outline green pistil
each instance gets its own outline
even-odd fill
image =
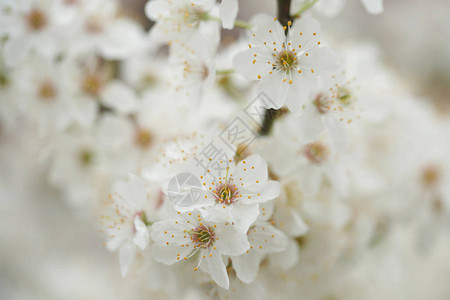
[[[143,211],[142,210],[140,217],[143,223],[147,226],[151,226],[153,223],[149,221],[148,220],[145,212]]]

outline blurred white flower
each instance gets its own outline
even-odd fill
[[[236,164],[233,160],[225,161],[219,161],[216,168],[214,165],[203,173],[203,168],[199,167],[191,171],[199,177],[202,187],[201,194],[198,200],[190,207],[176,207],[180,210],[191,210],[195,208],[206,208],[206,218],[214,220],[224,218],[234,223],[237,228],[245,233],[253,222],[254,223],[259,214],[259,204],[267,202],[275,198],[279,195],[279,183],[268,179],[267,163],[260,156],[252,155],[241,161]]]
[[[164,221],[158,222],[152,225],[151,237],[155,243],[153,249],[156,260],[170,265],[180,261],[187,260],[197,253],[198,264],[195,270],[199,267],[205,272],[209,274],[216,283],[223,288],[229,289],[229,280],[223,255],[239,255],[245,252],[250,247],[246,235],[235,228],[232,223],[225,221],[216,221],[214,222],[205,220],[200,211],[195,210],[191,212],[180,213],[174,217]]]
[[[211,0],[196,1],[184,0],[171,1],[167,0],[151,0],[146,3],[145,12],[147,17],[156,23],[151,30],[151,37],[160,42],[169,43],[172,49],[178,49],[175,51],[190,52],[200,49],[206,53],[214,53],[220,38],[219,26],[217,22],[208,18],[210,12],[215,5],[215,1]]]
[[[127,274],[135,258],[136,252],[136,246],[143,250],[147,247],[150,241],[150,235],[147,226],[151,225],[152,218],[151,217],[154,213],[149,209],[156,210],[158,203],[159,196],[156,194],[149,194],[144,181],[135,175],[130,175],[128,181],[120,181],[115,183],[109,197],[111,202],[100,218],[105,232],[108,237],[107,248],[111,251],[115,251],[119,248],[119,259],[121,272],[124,277]]]
[[[64,35],[64,27],[61,27],[56,17],[59,12],[57,8],[56,2],[47,0],[25,0],[23,1],[14,1],[3,3],[0,11],[1,23],[0,36],[7,37],[4,49],[3,55],[5,63],[9,66],[16,66],[28,58],[29,54],[34,51],[49,59],[54,59],[61,50],[61,45]]]

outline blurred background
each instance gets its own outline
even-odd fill
[[[117,255],[106,251],[102,245],[103,237],[99,234],[93,217],[78,213],[59,199],[60,195],[45,184],[46,173],[36,159],[36,137],[28,137],[0,134],[0,299],[159,299],[143,287],[138,280],[131,275],[124,279],[120,276]],[[378,46],[385,63],[400,76],[415,94],[427,101],[431,101],[441,112],[450,113],[450,0],[385,0],[383,14],[375,16],[367,14],[359,0],[349,0],[342,13],[332,18],[317,16],[321,21],[323,30],[336,44],[339,40],[365,42]],[[276,0],[240,0],[239,19],[247,20],[257,12],[276,15]],[[448,272],[428,273],[426,265],[418,263],[417,269],[412,267],[412,274],[418,272],[425,276],[414,276],[413,283],[426,283],[435,279],[445,285],[445,278],[450,278]],[[145,0],[122,0],[127,13],[136,17],[149,29],[150,23],[143,15]],[[448,299],[449,291],[443,289],[428,299]],[[237,37],[238,31],[225,31],[224,36]],[[14,155],[18,149],[22,149],[20,155]]]

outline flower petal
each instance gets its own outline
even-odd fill
[[[299,257],[299,249],[298,245],[295,240],[289,238],[288,242],[287,247],[284,251],[280,252],[274,253],[269,256],[270,264],[275,267],[278,267],[286,271],[287,270],[294,266],[298,261]]]
[[[230,206],[230,214],[235,222],[236,222],[236,226],[241,233],[246,233],[250,226],[250,225],[254,223],[260,212],[258,203],[250,204],[236,203]]]
[[[116,81],[106,86],[103,92],[102,96],[104,104],[111,107],[121,114],[127,114],[131,113],[135,111],[138,103],[137,97],[132,89],[119,81]]]
[[[290,30],[289,38],[293,47],[296,49],[300,49],[300,51],[308,51],[313,48],[318,46],[318,44],[320,37],[321,27],[319,22],[310,16],[303,16],[298,20],[296,20]]]
[[[268,76],[270,71],[272,70],[272,65],[267,62],[273,59],[268,55],[264,53],[263,49],[257,48],[252,49],[248,49],[235,55],[233,61],[233,65],[235,69],[238,73],[243,75],[246,79],[251,80],[255,80],[259,79],[259,76]]]
[[[142,221],[139,216],[136,216],[134,220],[134,224],[136,231],[135,236],[134,234],[133,242],[142,250],[146,248],[149,242],[150,235],[149,234],[147,226]]]
[[[264,256],[264,254],[260,252],[252,252],[250,253],[246,253],[239,256],[231,257],[232,263],[237,276],[241,281],[245,283],[249,283],[254,281],[257,275],[261,261]]]
[[[368,12],[372,14],[379,14],[383,12],[383,0],[361,0],[362,2],[362,3],[367,11]]]
[[[133,243],[126,243],[120,248],[119,253],[119,260],[121,273],[123,277],[125,277],[129,270],[134,260],[135,256],[135,247]]]
[[[236,0],[222,0],[222,1],[219,7],[219,13],[222,20],[222,26],[226,29],[231,29],[234,27],[234,23],[238,12],[238,1]]]
[[[201,265],[202,270],[209,274],[214,281],[221,287],[225,289],[229,289],[229,280],[227,272],[222,256],[213,250],[209,250],[205,251],[205,257],[202,262]]]
[[[215,241],[217,248],[222,255],[230,255],[234,256],[242,254],[249,249],[250,245],[247,238],[246,234],[239,231],[237,227],[229,223],[216,224],[215,231],[219,239]]]

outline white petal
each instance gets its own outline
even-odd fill
[[[137,209],[140,210],[142,209],[143,205],[147,199],[147,193],[146,189],[145,182],[137,176],[133,174],[129,174],[129,189],[130,195],[132,199],[130,199]]]
[[[205,259],[202,260],[201,266],[202,270],[209,274],[214,281],[221,287],[225,289],[229,289],[229,280],[227,272],[225,265],[223,261],[222,255],[213,250],[208,250],[210,251],[205,251]]]
[[[143,205],[147,198],[146,190],[144,182],[138,177],[130,173],[128,182],[120,181],[115,183],[112,189],[113,193],[112,194],[116,201],[120,201],[126,206],[134,213],[141,211]]]
[[[76,103],[72,103],[71,112],[74,118],[78,123],[80,125],[84,127],[88,127],[92,125],[96,118],[98,109],[98,105],[94,99],[90,98],[81,98],[77,99]]]
[[[29,37],[25,35],[15,37],[11,37],[7,40],[5,44],[3,53],[5,62],[8,66],[14,66],[21,62],[25,59],[30,48],[30,42]]]
[[[102,94],[103,101],[105,105],[109,106],[116,110],[120,113],[127,114],[135,111],[137,107],[138,102],[137,97],[133,90],[129,87],[118,81],[114,81],[116,82],[111,83],[106,87]]]
[[[129,270],[134,260],[135,256],[135,248],[134,244],[130,243],[126,243],[120,248],[119,253],[119,259],[121,274],[125,277]]]
[[[323,172],[320,166],[311,165],[308,167],[304,167],[300,168],[297,172],[300,181],[299,184],[307,197],[316,195],[322,183],[323,176]]]
[[[293,209],[285,206],[279,205],[276,209],[274,216],[274,220],[279,228],[284,232],[290,236],[296,237],[303,235],[308,231],[308,227],[299,214]]]
[[[361,0],[362,2],[362,3],[367,11],[368,12],[372,14],[379,14],[383,12],[383,0]]]
[[[282,44],[286,40],[285,33],[280,23],[272,17],[267,15],[259,15],[253,23],[254,26],[252,32],[250,43],[254,46],[268,47],[272,47],[274,42],[280,48]]]
[[[257,181],[263,183],[268,180],[268,170],[266,161],[262,157],[258,155],[252,155],[237,164],[233,176],[234,178],[239,180],[239,183],[243,183],[246,186],[258,186]]]
[[[216,235],[220,238],[214,242],[217,249],[221,254],[226,255],[230,255],[234,256],[242,254],[251,247],[250,246],[246,234],[239,231],[235,226],[230,223],[223,223],[221,224],[217,224],[215,229]]]
[[[237,277],[244,283],[249,283],[254,281],[257,275],[259,269],[260,263],[265,254],[262,253],[253,251],[253,252],[243,254],[243,255],[232,257],[231,256],[233,267],[236,272]]]
[[[230,206],[230,214],[236,223],[236,228],[243,233],[247,232],[251,224],[253,224],[257,218],[260,212],[259,207],[257,203],[246,205],[248,204],[236,203]]]
[[[269,76],[269,73],[272,69],[272,65],[266,62],[273,59],[269,56],[265,55],[262,49],[256,48],[248,49],[235,55],[233,59],[233,65],[235,69],[238,73],[243,75],[246,79],[251,80],[256,80],[260,78],[257,76]],[[256,57],[254,56],[256,53]]]
[[[326,128],[329,130],[330,134],[333,144],[336,148],[336,150],[342,153],[346,152],[349,145],[349,140],[348,133],[347,129],[342,122],[335,118],[327,118],[325,121]]]
[[[292,78],[293,83],[289,87],[287,96],[286,105],[293,114],[299,115],[303,112],[303,108],[304,104],[308,99],[309,94],[311,89],[310,76],[305,76],[305,74],[295,74]]]
[[[99,136],[99,141],[101,145],[107,148],[114,149],[121,146],[126,145],[132,142],[133,136],[133,130],[132,124],[128,119],[122,118],[112,114],[106,114],[102,116],[98,126]]]
[[[317,111],[316,107],[310,103],[302,114],[299,119],[299,124],[298,129],[299,137],[303,143],[309,143],[315,141],[320,135],[324,130],[324,126],[322,121],[322,117]]]
[[[226,29],[231,29],[234,27],[234,23],[238,12],[238,1],[236,0],[222,0],[221,5],[220,3],[219,10],[220,16],[222,20],[222,26]]]
[[[312,74],[319,75],[325,71],[332,70],[338,68],[340,63],[337,54],[329,47],[322,47],[318,48],[315,48],[308,51],[308,56],[305,54],[300,56],[299,64],[303,71],[309,74],[314,75]]]
[[[280,192],[280,184],[275,181],[270,180],[263,184],[260,190],[249,190],[243,189],[240,193],[242,196],[239,201],[246,204],[257,203],[263,203],[268,201],[274,199],[279,196]]]
[[[151,249],[154,256],[155,260],[161,263],[163,263],[167,265],[172,265],[177,262],[184,260],[184,257],[188,257],[189,255],[192,251],[192,249],[188,249],[188,247],[181,247],[177,245],[171,246],[172,245],[166,246],[164,246],[153,244],[152,249]]]
[[[266,94],[266,95],[271,101],[266,102],[271,106],[265,108],[273,108],[278,109],[286,103],[289,90],[292,86],[288,82],[289,79],[283,71],[273,71],[273,73],[262,77],[259,84],[258,89]]]
[[[289,238],[287,247],[284,251],[272,254],[269,256],[270,262],[271,265],[275,267],[279,267],[284,270],[287,270],[294,266],[298,261],[299,257],[299,249],[298,245],[296,241],[292,239],[290,239]]]
[[[314,8],[321,14],[322,14],[328,17],[333,17],[340,13],[344,7],[345,5],[345,0],[325,0],[327,1],[322,0],[315,4]]]
[[[269,223],[265,222],[257,223],[256,225],[249,230],[248,235],[252,247],[249,251],[249,253],[256,251],[258,252],[269,253],[284,251],[287,247],[288,243],[288,239],[284,233],[277,229]]]
[[[153,1],[148,1],[146,4],[145,9],[145,13],[147,17],[151,20],[155,21],[161,18],[170,17],[171,15],[170,9],[169,5],[167,1],[155,0]]]
[[[124,59],[128,57],[132,52],[139,48],[143,39],[144,35],[140,28],[134,23],[128,20],[123,19],[119,19],[109,25],[100,44],[100,51],[102,55],[106,58],[111,59]]]
[[[302,16],[302,18],[296,20],[291,28],[289,36],[292,46],[296,49],[300,49],[304,51],[308,51],[312,48],[316,47],[320,39],[321,26],[319,22],[313,18],[309,16]]]
[[[139,216],[136,216],[134,220],[134,224],[136,231],[135,236],[134,234],[133,242],[142,250],[146,248],[149,242],[149,237],[150,237],[147,226],[142,221]]]

